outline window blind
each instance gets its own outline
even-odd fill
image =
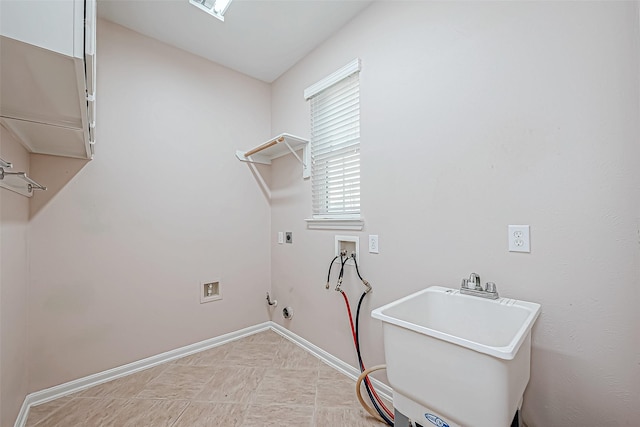
[[[359,218],[360,214],[360,152],[359,73],[355,72],[311,97],[311,124],[312,192],[313,217],[330,219]]]

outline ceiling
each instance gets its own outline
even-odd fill
[[[223,22],[191,5],[188,0],[98,0],[98,16],[173,46],[203,57],[232,69],[269,83],[273,81],[333,34],[370,4],[371,0],[234,0],[228,8]]]

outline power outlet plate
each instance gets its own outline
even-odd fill
[[[508,225],[508,232],[509,233],[508,240],[508,246],[510,252],[521,252],[530,253],[530,229],[529,225]]]
[[[369,253],[379,254],[379,244],[378,235],[370,235],[368,236],[369,242]]]
[[[277,234],[278,244],[283,244],[284,242],[284,232],[278,232]]]

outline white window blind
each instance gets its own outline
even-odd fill
[[[337,219],[360,218],[360,152],[359,73],[355,72],[310,97],[311,108],[312,205],[314,218]]]

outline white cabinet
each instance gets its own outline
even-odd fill
[[[30,152],[81,158],[91,158],[93,153],[95,118],[95,41],[96,7],[95,0],[0,0],[0,123],[12,133]]]
[[[0,28],[2,35],[20,41],[68,56],[74,56],[82,58],[84,53],[83,42],[83,35],[84,1],[62,0],[1,0]]]

